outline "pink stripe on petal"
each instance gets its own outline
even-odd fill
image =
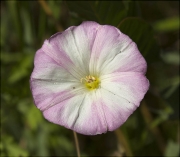
[[[47,81],[39,80],[31,80],[31,88],[33,95],[34,101],[36,105],[39,109],[43,110],[48,107],[55,104],[60,102],[64,100],[77,94],[79,94],[80,91],[81,93],[81,89],[78,88],[82,87],[78,84],[76,83],[58,83],[60,82],[52,83]],[[75,87],[76,87],[76,89],[72,89]]]
[[[97,71],[97,73],[102,73],[102,71],[110,62],[114,60],[114,58],[126,48],[132,41],[130,38],[122,33],[116,28],[112,26],[106,25],[104,25],[98,28],[97,33],[94,43],[91,56],[90,69],[92,71]]]
[[[48,107],[48,108],[43,111],[43,114],[46,119],[56,124],[62,125],[79,133],[87,135],[94,135],[104,133],[107,131],[107,125],[104,118],[104,114],[102,108],[102,106],[94,99],[94,95],[88,94],[83,94],[79,95],[75,95],[56,104],[56,105]]]
[[[41,49],[42,49],[42,52],[43,50],[45,54],[46,54],[59,64],[66,67],[65,64],[66,63],[71,65],[72,64],[74,63],[71,60],[63,50],[59,48],[57,41],[57,39],[52,39],[50,38],[49,40],[45,40],[45,41]]]
[[[47,81],[53,82],[53,81],[57,82],[58,81],[62,82],[64,81],[68,82],[69,81],[74,81],[79,82],[79,80],[77,79],[70,73],[55,61],[49,56],[45,54],[42,50],[38,50],[36,53],[34,61],[34,64],[35,66],[31,75],[31,79],[35,80],[36,79]]]
[[[80,74],[81,73],[85,75],[88,75],[89,67],[88,65],[90,57],[90,46],[91,38],[87,32],[86,30],[89,28],[84,28],[85,23],[77,27],[71,27],[66,30],[59,35],[57,35],[53,36],[53,38],[49,40],[50,44],[51,45],[64,54],[71,60],[74,67],[71,69],[78,70]],[[55,58],[60,58],[61,56],[59,56]],[[64,59],[61,60],[61,61],[62,62]],[[61,53],[59,54],[61,55]]]
[[[58,104],[49,108],[43,112],[44,117],[48,120],[56,124],[58,124],[72,129],[73,126],[75,121],[79,114],[79,109],[84,98],[84,96],[82,95],[75,95],[75,96],[58,103]]]
[[[56,61],[49,56],[45,54],[45,52],[40,49],[36,52],[34,59],[34,63],[35,67],[41,66],[39,67],[45,67],[46,65],[47,64],[51,64],[55,65],[60,66]]]
[[[146,93],[149,88],[149,82],[148,80],[143,74],[134,72],[128,72],[122,73],[124,72],[120,73],[119,72],[119,76],[115,76],[111,81],[118,84],[122,84],[128,86],[128,87],[130,86],[136,89],[137,91],[138,93],[138,91],[144,93]]]
[[[30,84],[31,84],[31,88],[35,104],[39,109],[43,110],[54,103],[54,100],[57,99],[58,101],[62,101],[62,97],[66,98],[69,94],[70,95],[70,97],[75,90],[72,88],[76,87],[76,91],[79,87],[81,87],[81,83],[65,69],[51,58],[51,57],[45,54],[42,50],[38,50],[36,54],[34,64],[35,62],[35,67],[31,75]],[[66,92],[66,97],[64,94],[65,90]]]
[[[149,82],[145,76],[143,74],[134,72],[123,72],[121,73],[116,73],[107,75],[103,78],[101,83],[101,87],[116,94],[121,97],[138,106],[140,102],[143,98],[145,94],[149,88]]]
[[[133,42],[131,42],[127,47],[112,60],[103,70],[101,74],[103,75],[106,74],[110,74],[116,72],[139,72],[143,74],[145,74],[146,73],[147,65],[146,61],[140,53],[135,43]]]
[[[91,95],[90,97],[86,95],[77,95],[58,104],[44,111],[43,113],[46,119],[56,124],[62,125],[79,133],[87,135],[93,135],[100,134],[107,131],[107,128],[103,118],[102,119],[101,111],[100,107],[98,107],[99,104],[92,103]]]
[[[79,61],[80,65],[84,67],[88,73],[89,75],[89,64],[90,58],[92,47],[94,43],[94,39],[96,38],[97,29],[101,26],[99,24],[95,22],[90,22],[90,21],[88,22],[84,22],[80,25],[78,27],[74,27],[71,31],[72,36],[73,36],[74,41],[73,45],[74,43],[77,49],[78,53],[78,54],[82,60]]]
[[[76,121],[73,131],[74,130],[79,133],[87,135],[92,135],[101,134],[107,132],[107,126],[104,115],[102,107],[101,103],[100,105],[96,98],[98,96],[93,92],[88,94],[87,94],[85,98],[82,106],[80,111],[81,111],[77,120]]]
[[[102,100],[103,110],[104,112],[107,124],[108,131],[112,131],[116,129],[122,125],[133,112],[133,111],[138,107],[121,98],[116,95],[112,94],[113,93],[106,91],[108,90],[101,89],[102,97],[103,95]]]
[[[53,43],[52,41],[55,41],[53,40],[57,41],[57,39],[52,40],[51,42],[50,44],[49,41],[46,40],[44,43],[43,47],[42,45],[42,51],[43,49],[44,53],[50,57],[68,72],[72,75],[78,79],[82,77],[82,76],[78,68],[77,69],[75,68],[76,66],[67,55],[67,54],[60,49],[57,45],[59,44],[57,43]]]

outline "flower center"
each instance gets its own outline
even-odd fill
[[[91,90],[95,89],[99,87],[100,81],[99,79],[93,76],[89,75],[89,76],[84,77],[86,78],[81,78],[81,83],[85,83],[84,84],[86,87],[87,88],[90,90]]]

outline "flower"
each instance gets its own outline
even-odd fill
[[[30,81],[32,93],[36,106],[42,111],[45,118],[49,121],[73,130],[79,133],[87,135],[94,135],[104,133],[108,131],[113,131],[123,124],[127,119],[139,105],[149,87],[149,82],[145,76],[147,65],[145,60],[139,51],[136,44],[126,35],[121,32],[115,27],[108,25],[101,25],[95,22],[86,21],[78,26],[71,26],[63,32],[55,34],[45,41],[43,45],[36,53],[34,61],[34,69],[32,73]]]

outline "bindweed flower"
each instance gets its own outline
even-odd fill
[[[34,61],[34,69],[32,73],[30,81],[32,93],[36,106],[42,111],[45,118],[51,122],[55,123],[85,135],[94,135],[103,133],[114,130],[121,126],[139,105],[149,87],[149,82],[145,76],[147,65],[145,60],[139,51],[136,44],[126,35],[121,32],[115,27],[108,25],[100,25],[95,22],[83,22],[80,26],[73,26],[60,33],[55,34],[45,41],[43,45],[36,53]]]

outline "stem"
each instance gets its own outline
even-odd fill
[[[77,152],[77,156],[80,157],[80,152],[78,140],[77,135],[75,131],[73,131],[75,142]]]
[[[124,134],[120,128],[116,130],[115,131],[116,135],[118,139],[119,144],[123,146],[121,147],[124,147],[126,155],[129,156],[133,156],[133,155],[128,142]]]
[[[163,155],[165,151],[165,140],[164,140],[160,131],[158,127],[157,126],[155,127],[151,127],[150,125],[153,121],[153,116],[151,114],[145,101],[142,101],[141,107],[140,107],[142,115],[144,118],[146,124],[148,128],[152,133],[153,134],[158,145],[159,149],[162,153]]]
[[[61,26],[55,18],[51,9],[48,5],[48,3],[44,0],[38,0],[39,3],[45,12],[50,18],[51,16],[51,18],[55,24],[56,28],[59,32],[62,32],[63,30],[62,26]]]

